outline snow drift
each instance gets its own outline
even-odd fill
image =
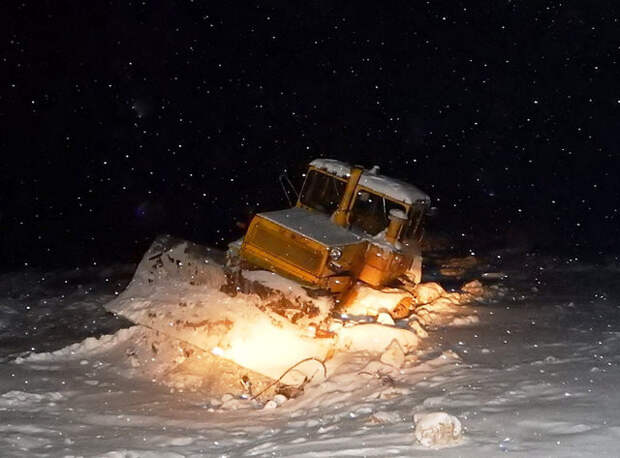
[[[173,339],[182,359],[188,359],[191,354],[201,354],[199,362],[182,361],[185,368],[172,371],[179,380],[181,371],[190,379],[205,371],[191,368],[214,366],[212,372],[217,372],[221,365],[218,360],[224,358],[240,378],[244,377],[256,386],[265,384],[265,378],[287,385],[299,386],[310,381],[321,381],[326,375],[325,363],[337,352],[367,352],[379,355],[391,346],[404,354],[414,351],[426,333],[423,326],[438,323],[441,318],[452,317],[459,312],[455,308],[467,295],[446,292],[437,284],[418,285],[414,291],[421,303],[418,314],[397,326],[392,319],[372,318],[381,315],[381,294],[404,296],[404,292],[380,293],[363,286],[357,292],[359,299],[346,311],[366,318],[357,321],[333,316],[331,298],[313,298],[299,285],[270,272],[260,271],[241,271],[234,282],[219,260],[216,252],[192,243],[165,236],[157,239],[144,256],[126,290],[105,308],[151,330],[141,336],[143,347],[152,350],[146,352],[134,350],[131,356],[134,365],[149,366],[147,361],[162,345],[162,337]],[[402,359],[397,353],[383,357],[402,366]],[[244,385],[233,383],[239,393]],[[176,384],[167,380],[165,384]]]

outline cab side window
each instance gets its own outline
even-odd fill
[[[360,229],[372,236],[376,235],[388,227],[389,221],[388,216],[391,209],[398,209],[407,212],[403,206],[376,194],[363,190],[358,190],[351,215],[351,222],[353,227]]]
[[[306,179],[302,190],[300,199],[302,204],[324,213],[329,214],[333,213],[336,209],[343,195],[346,183],[332,176],[312,170],[308,175]]]
[[[416,242],[420,242],[423,236],[423,223],[424,209],[419,206],[413,206],[411,210],[412,214],[411,216],[409,225],[407,229],[407,238]]]

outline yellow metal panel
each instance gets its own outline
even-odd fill
[[[359,273],[364,263],[364,259],[368,243],[366,241],[359,244],[349,245],[342,248],[343,256],[338,262],[344,267],[346,271],[351,272],[355,277]]]
[[[315,274],[319,273],[323,264],[323,250],[316,248],[310,240],[282,228],[270,224],[266,224],[260,221],[254,227],[250,234],[249,243],[264,250],[269,253],[277,257],[303,269],[308,272]]]
[[[360,280],[372,286],[378,287],[383,285],[383,279],[385,271],[369,264],[365,264],[359,276]]]
[[[375,245],[371,245],[367,252],[364,265],[359,275],[359,279],[374,286],[385,285],[402,275],[408,269],[412,262],[412,258],[401,253],[382,249]]]
[[[253,265],[278,273],[278,274],[304,284],[311,286],[319,286],[321,278],[308,273],[296,267],[284,262],[277,258],[251,245],[243,245],[241,252],[242,257]]]
[[[276,272],[284,276],[312,285],[319,286],[321,274],[324,270],[327,256],[327,250],[321,245],[257,215],[253,220],[243,242],[241,250],[241,257],[256,265]]]
[[[351,285],[353,281],[351,277],[342,275],[340,276],[332,276],[324,278],[321,286],[326,289],[327,289],[333,293],[340,293],[346,291]]]

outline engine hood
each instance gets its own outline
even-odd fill
[[[364,238],[353,233],[331,222],[328,215],[296,207],[291,209],[260,213],[260,216],[293,232],[297,233],[326,247],[332,247],[337,246],[342,247],[365,242]]]

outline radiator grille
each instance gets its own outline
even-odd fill
[[[291,232],[283,232],[271,230],[261,224],[256,224],[251,236],[249,243],[274,256],[308,272],[315,274],[319,274],[322,266],[323,256],[323,252],[309,245],[309,241],[307,241]]]

